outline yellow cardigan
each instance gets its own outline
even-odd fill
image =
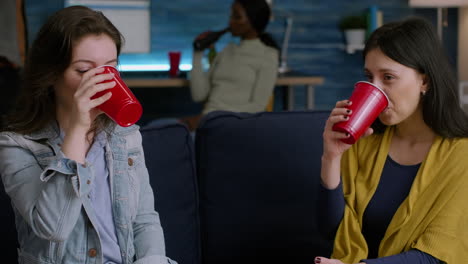
[[[379,246],[379,257],[394,255],[413,249],[423,251],[448,264],[457,264],[468,263],[468,138],[448,139],[437,137],[432,145],[426,158],[421,165],[412,186],[409,194],[395,213]],[[339,259],[345,263],[356,263],[368,257],[368,250],[366,242],[361,232],[363,214],[377,187],[388,153],[390,144],[394,129],[389,127],[385,133],[361,139],[348,150],[343,156],[341,168],[343,187],[346,204],[343,219],[337,231],[332,258]]]

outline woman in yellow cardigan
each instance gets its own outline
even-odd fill
[[[316,256],[315,263],[319,264],[365,263],[369,264],[442,263],[453,264],[468,263],[468,163],[466,159],[468,152],[468,118],[459,105],[456,80],[438,37],[430,23],[420,18],[410,18],[403,21],[389,23],[376,30],[367,41],[364,53],[365,64],[364,70],[368,80],[383,89],[389,97],[389,107],[381,113],[377,121],[366,132],[366,136],[353,145],[346,144],[339,140],[350,136],[332,130],[333,124],[347,119],[352,113],[347,107],[353,103],[346,100],[337,102],[326,123],[323,136],[324,144],[321,175],[322,187],[319,203],[322,209],[319,222],[320,228],[335,241],[331,258]]]

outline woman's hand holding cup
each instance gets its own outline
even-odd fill
[[[328,119],[327,119],[323,135],[323,156],[327,159],[332,160],[341,156],[351,145],[345,143],[341,140],[349,137],[349,134],[344,133],[336,131],[332,129],[335,124],[344,121],[348,120],[350,115],[352,114],[351,110],[346,108],[352,104],[352,102],[348,100],[343,100],[337,102]]]
[[[114,87],[116,85],[115,81],[105,82],[104,81],[113,79],[114,74],[110,73],[106,74],[100,74],[105,70],[102,68],[95,68],[84,73],[79,86],[73,96],[73,103],[70,124],[81,127],[88,130],[97,116],[103,113],[97,107],[111,98],[112,94],[110,91],[97,98],[92,98],[96,93],[107,90]]]

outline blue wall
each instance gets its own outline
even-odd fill
[[[292,15],[294,20],[287,64],[293,69],[307,74],[324,76],[325,84],[316,87],[316,109],[330,109],[337,100],[349,97],[353,83],[364,78],[362,71],[362,53],[348,54],[344,51],[344,41],[342,32],[338,28],[338,21],[345,15],[362,13],[371,5],[377,5],[383,13],[384,23],[406,17],[415,14],[424,16],[435,22],[436,9],[409,9],[407,0],[390,0],[380,1],[362,0],[358,1],[338,0],[331,1],[313,0],[274,0],[274,11],[275,17],[267,29],[280,44],[284,28],[284,15]],[[151,34],[152,32],[151,54],[122,54],[121,64],[167,63],[167,52],[171,50],[182,50],[182,63],[190,63],[192,54],[191,45],[193,38],[199,33],[209,29],[214,30],[223,28],[227,23],[232,0],[151,0]],[[153,116],[174,116],[199,111],[201,106],[191,102],[188,88],[173,92],[168,89],[158,89],[166,91],[151,91],[152,105]],[[55,0],[34,1],[26,0],[26,12],[28,20],[29,38],[31,40],[48,15],[64,6],[63,1]],[[449,27],[444,31],[446,45],[454,64],[456,56],[456,34],[457,14],[456,9],[449,9]],[[297,88],[296,93],[296,109],[303,109],[305,105],[305,88]],[[237,41],[229,35],[225,35],[217,45],[218,50],[231,41]],[[274,110],[281,110],[283,106],[281,100],[276,100]],[[277,99],[282,96],[282,90],[277,87]],[[145,95],[145,100],[150,97]]]

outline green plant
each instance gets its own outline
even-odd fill
[[[366,29],[367,27],[367,21],[366,16],[362,15],[351,15],[349,16],[343,17],[340,21],[339,26],[341,30],[354,29]]]

